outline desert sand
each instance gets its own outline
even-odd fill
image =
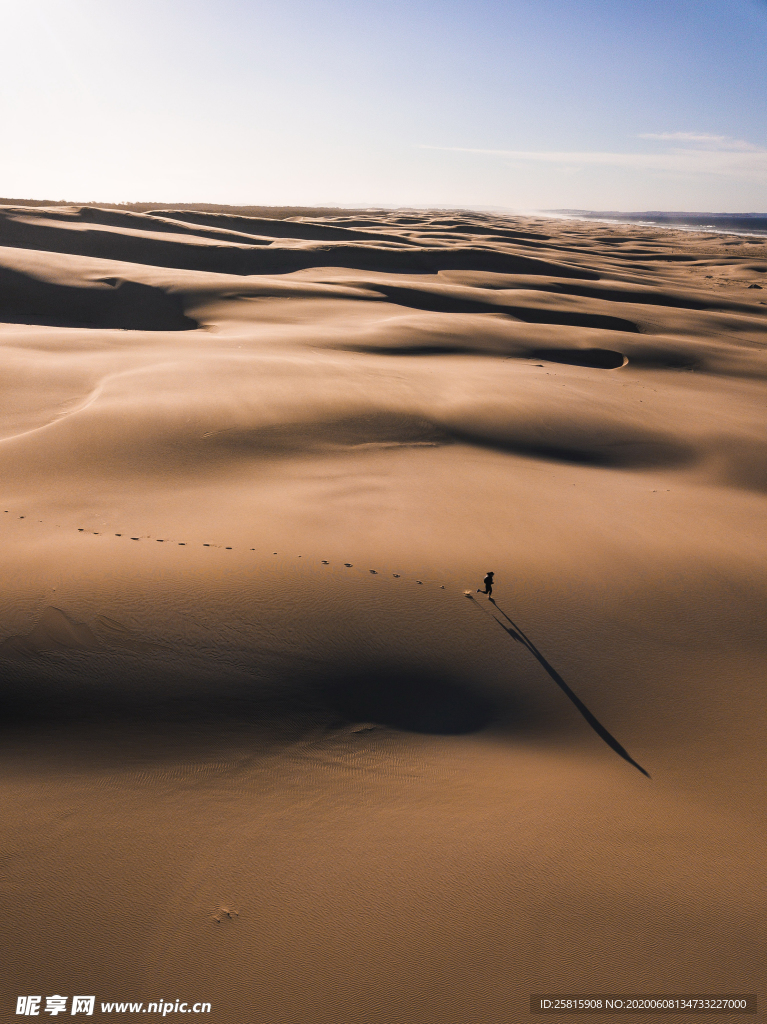
[[[588,222],[439,211],[306,211],[305,215],[0,206],[0,460],[3,893],[3,1020],[14,1020],[17,996],[92,994],[103,1001],[208,1001],[221,1024],[503,1024],[529,1019],[530,993],[758,993],[765,977],[765,640],[767,468],[767,247],[760,239]],[[495,571],[494,603],[476,592],[487,569]]]

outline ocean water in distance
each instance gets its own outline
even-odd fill
[[[736,213],[649,211],[640,212],[596,211],[565,209],[539,211],[548,215],[553,215],[567,219],[585,219],[608,223],[624,224],[629,223],[666,228],[672,228],[698,232],[703,231],[721,234],[733,234],[750,236],[760,238],[767,238],[767,213]]]

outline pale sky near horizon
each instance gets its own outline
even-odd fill
[[[469,206],[527,211],[537,209],[767,211],[767,0],[214,0],[0,0],[4,42],[0,73],[0,195],[9,198],[289,205]]]

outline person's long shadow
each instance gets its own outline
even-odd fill
[[[647,777],[651,777],[647,771],[632,758],[626,750],[596,718],[556,671],[548,662],[533,643],[522,630],[496,603],[492,598],[488,599],[510,625],[505,625],[497,616],[487,612],[472,596],[468,595],[476,606],[500,625],[503,630],[515,640],[523,645],[541,665],[550,677],[561,689],[600,738],[620,756]]]

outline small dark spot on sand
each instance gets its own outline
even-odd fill
[[[324,560],[322,560],[322,564],[328,565],[329,563],[328,561]]]
[[[353,564],[349,563],[345,563],[345,566],[348,567],[353,567]]]
[[[78,532],[84,532],[84,528],[78,528]]]
[[[396,578],[400,578],[400,574],[393,574],[393,577]]]
[[[157,539],[157,542],[164,542],[164,540],[162,539]]]
[[[140,539],[137,537],[132,537],[131,539],[135,541],[137,541]]]
[[[179,546],[186,546],[186,543],[184,542],[179,542]]]
[[[372,574],[377,574],[377,571],[372,569],[368,571]]]
[[[418,580],[415,581],[415,582],[420,585],[422,585],[422,581]]]
[[[232,547],[226,547],[226,550],[232,550]]]
[[[117,537],[121,537],[122,535],[123,534],[118,533],[114,535]]]

